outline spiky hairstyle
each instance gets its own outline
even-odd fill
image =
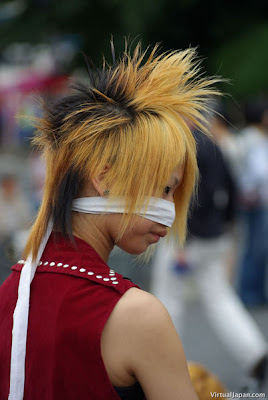
[[[72,238],[72,220],[71,203],[85,182],[103,171],[108,164],[109,168],[103,180],[104,186],[110,189],[110,198],[123,197],[127,202],[120,233],[123,233],[135,214],[139,213],[144,202],[152,196],[162,196],[163,189],[176,166],[184,164],[185,170],[182,183],[175,194],[176,219],[172,228],[172,233],[179,238],[181,244],[185,238],[188,208],[198,175],[196,159],[196,145],[188,123],[206,132],[206,119],[203,113],[209,110],[208,101],[209,97],[219,93],[214,87],[217,78],[200,77],[200,63],[194,49],[157,54],[156,45],[145,60],[148,51],[142,52],[138,43],[132,55],[126,50],[122,56],[110,66],[105,61],[101,70],[88,65],[90,79],[88,85],[77,85],[77,92],[51,105],[44,106],[44,116],[38,123],[36,136],[33,141],[42,151],[46,161],[47,171],[43,200],[24,252],[26,257],[31,251],[35,258],[50,215],[54,220],[54,228],[61,231],[65,236]]]

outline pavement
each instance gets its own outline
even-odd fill
[[[193,360],[201,363],[218,376],[225,385],[229,391],[240,392],[242,383],[249,383],[243,372],[241,367],[227,351],[214,332],[200,306],[198,303],[194,303],[189,306],[185,320],[185,327],[181,338],[186,356],[187,360]],[[255,320],[264,334],[268,342],[268,307],[249,310],[252,316]],[[268,373],[262,391],[268,395]],[[232,328],[230,320],[230,330]]]

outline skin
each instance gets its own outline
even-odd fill
[[[149,293],[136,288],[131,288],[120,299],[113,310],[103,330],[101,340],[101,350],[104,363],[112,385],[122,387],[131,386],[138,381],[141,385],[147,400],[198,400],[191,382],[182,345],[168,312],[160,301]],[[73,234],[90,244],[98,253],[106,263],[113,247],[118,233],[117,229],[121,220],[121,214],[104,215],[104,216],[75,213],[73,217]],[[166,226],[137,216],[133,228],[127,230],[116,245],[131,254],[141,254],[152,244],[156,242],[157,238],[156,233],[166,233]],[[173,172],[163,192],[162,198],[173,202],[173,196],[182,179],[183,173],[183,167],[177,167]],[[80,193],[80,197],[103,195],[102,179],[101,175],[92,180]]]

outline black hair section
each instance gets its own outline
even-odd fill
[[[75,246],[75,242],[72,231],[72,211],[71,209],[73,200],[76,198],[83,182],[83,177],[82,179],[81,173],[76,172],[71,169],[69,169],[65,175],[59,186],[57,190],[57,194],[54,205],[52,209],[52,213],[54,224],[54,230],[62,233],[65,239],[70,239]]]
[[[90,97],[90,100],[95,102],[96,100],[101,103],[103,108],[103,103],[107,103],[107,100],[102,96],[94,91],[95,88],[101,93],[108,97],[114,102],[110,103],[110,110],[114,109],[117,113],[117,115],[120,110],[123,115],[134,116],[135,112],[134,108],[129,105],[129,101],[132,100],[126,97],[124,87],[119,86],[116,78],[111,79],[121,60],[121,59],[116,60],[115,51],[114,46],[111,40],[111,52],[112,56],[113,64],[106,69],[104,68],[97,68],[89,56],[82,52],[87,68],[88,75],[89,81],[89,86],[79,84],[74,86],[75,89],[84,94],[87,98]]]
[[[75,90],[75,93],[71,94],[45,105],[44,111],[47,119],[53,128],[52,136],[49,138],[54,148],[60,146],[60,143],[63,138],[63,132],[62,127],[68,116],[72,115],[69,121],[76,125],[81,123],[89,119],[102,118],[116,116],[120,115],[125,118],[130,122],[134,122],[137,115],[135,108],[130,103],[132,99],[126,96],[124,84],[118,86],[118,81],[116,75],[117,68],[122,59],[116,60],[113,45],[111,45],[111,49],[113,61],[112,65],[105,68],[105,64],[102,68],[97,68],[88,56],[82,53],[86,64],[88,75],[88,83],[84,83],[78,82],[71,85],[71,89]],[[147,113],[152,114],[151,110],[145,110]]]
[[[57,147],[63,139],[63,132],[62,127],[68,115],[74,113],[70,119],[73,125],[78,125],[88,119],[102,118],[121,115],[123,117],[127,118],[130,122],[134,121],[136,114],[135,110],[130,106],[128,104],[128,100],[124,98],[124,94],[115,95],[112,86],[104,90],[109,81],[106,71],[99,71],[95,84],[90,87],[83,83],[76,83],[70,88],[75,89],[76,93],[57,100],[46,105],[44,110],[47,118],[53,128],[53,137],[49,137],[52,141],[53,147]],[[113,100],[109,102],[100,94],[95,92],[94,88]],[[86,106],[90,106],[95,105],[89,111]]]

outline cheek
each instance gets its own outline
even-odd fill
[[[141,237],[147,235],[152,231],[155,224],[155,223],[149,220],[142,217],[137,217],[136,223],[135,224],[131,230],[130,233],[130,237],[137,237],[135,238]]]
[[[129,237],[120,239],[116,245],[127,253],[132,254],[138,255],[146,251],[150,243],[144,237],[138,236],[131,236],[133,237]]]
[[[123,250],[131,254],[140,254],[147,250],[148,246],[151,244],[150,237],[150,232],[153,226],[153,222],[143,219],[145,218],[140,218],[140,220],[131,228],[126,231],[120,240],[115,244]]]
[[[148,234],[153,228],[155,224],[155,223],[142,217],[136,216],[133,223],[131,227],[127,228],[123,235],[122,239],[127,240],[132,240],[133,238],[137,238],[136,239],[140,236]],[[114,233],[116,234],[119,232],[120,224],[121,220],[122,222],[122,217],[118,215],[113,217],[116,217],[112,219],[111,218],[111,222],[110,226],[111,226]]]

